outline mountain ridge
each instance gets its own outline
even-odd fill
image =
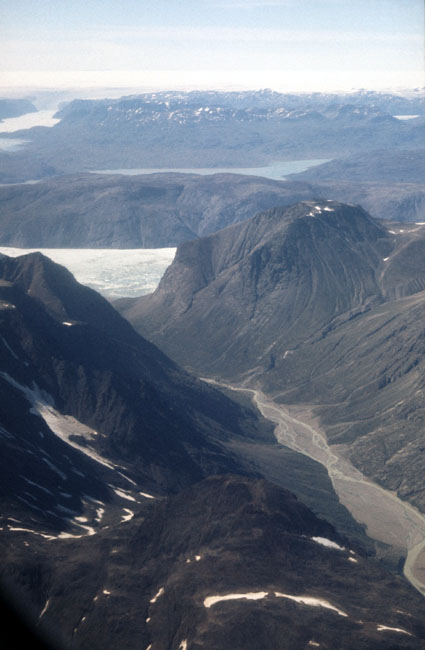
[[[200,241],[183,244],[154,294],[122,303],[123,313],[147,336],[185,367],[209,377],[262,390],[283,404],[309,408],[317,415],[331,444],[344,444],[349,458],[362,472],[423,510],[425,505],[422,475],[425,459],[420,451],[423,414],[421,403],[423,339],[420,324],[423,318],[425,232],[423,226],[376,222],[358,207],[318,201],[266,213]],[[222,254],[230,267],[215,262],[207,275],[199,266],[208,249],[215,249],[218,261]],[[257,224],[273,224],[273,216],[281,225],[264,242]]]

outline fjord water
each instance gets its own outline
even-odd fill
[[[54,261],[68,268],[79,282],[94,289],[110,300],[122,297],[135,297],[154,291],[166,269],[174,259],[176,248],[119,250],[109,249],[29,249],[5,247],[1,247],[0,252],[11,257],[17,257],[38,250]]]
[[[248,167],[192,168],[148,168],[120,169],[90,170],[94,173],[111,174],[133,175],[163,173],[181,173],[207,175],[225,173],[230,173],[259,176],[275,180],[284,180],[285,176],[294,173],[300,173],[315,166],[328,162],[328,159],[312,159],[306,160],[279,161],[263,167]]]
[[[54,117],[56,110],[44,110],[42,111],[27,113],[17,117],[7,118],[0,122],[0,133],[10,133],[38,126],[51,127],[58,123],[60,119]]]

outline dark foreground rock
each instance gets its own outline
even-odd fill
[[[256,649],[260,646],[280,650],[319,647],[330,649],[342,648],[353,649],[425,648],[424,601],[402,578],[391,575],[356,551],[325,522],[318,519],[289,493],[263,481],[231,476],[211,477],[173,497],[150,503],[138,511],[132,520],[82,540],[32,541],[30,557],[23,544],[25,537],[14,533],[15,545],[5,550],[6,566],[4,573],[20,583],[21,596],[31,600],[33,615],[40,629],[56,640],[59,648],[151,648],[157,650],[172,648],[237,650]]]

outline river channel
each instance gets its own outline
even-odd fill
[[[335,448],[330,448],[324,434],[317,425],[313,426],[290,413],[288,408],[275,402],[260,391],[208,380],[211,383],[234,390],[251,394],[254,403],[263,416],[276,425],[274,432],[278,442],[321,463],[327,470],[334,489],[342,503],[359,523],[364,524],[370,537],[393,547],[406,557],[403,571],[406,579],[425,597],[425,576],[423,558],[425,551],[425,517],[414,506],[400,499],[395,492],[391,492],[372,482],[359,471]]]

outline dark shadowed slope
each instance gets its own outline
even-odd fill
[[[77,283],[69,272],[39,253],[15,258],[1,257],[0,316],[1,391],[3,396],[0,407],[5,482],[1,489],[9,506],[41,519],[43,524],[61,529],[79,526],[74,517],[90,509],[89,526],[96,525],[96,506],[87,507],[87,495],[104,503],[115,499],[116,493],[105,487],[105,482],[141,501],[134,480],[144,492],[160,493],[178,488],[210,474],[228,471],[265,476],[281,485],[292,488],[309,504],[344,530],[363,538],[363,533],[338,501],[326,473],[320,465],[278,445],[269,426],[259,421],[247,404],[241,406],[182,370],[144,339],[97,293]]]
[[[64,648],[113,650],[117,648],[162,650],[166,648],[253,650],[263,647],[290,650],[320,646],[329,650],[342,647],[352,650],[401,648],[418,649],[425,647],[424,600],[399,577],[390,574],[355,550],[324,521],[318,519],[289,493],[263,481],[231,476],[209,478],[170,498],[146,504],[137,511],[133,519],[83,540],[33,541],[30,556],[23,545],[24,537],[15,535],[15,545],[6,551],[7,567],[2,573],[19,577],[24,595],[31,597],[33,615],[41,629],[59,637]]]
[[[152,345],[140,337],[122,317],[102,298],[91,290],[78,284],[68,271],[39,254],[15,258],[1,258],[0,263],[1,326],[2,384],[17,399],[3,405],[20,413],[22,404],[29,398],[39,411],[50,406],[55,413],[71,416],[92,430],[92,435],[82,444],[112,461],[125,462],[142,479],[167,488],[190,482],[218,469],[232,469],[233,463],[222,451],[220,441],[226,440],[231,432],[240,435],[255,431],[255,419],[228,399],[184,372]]]

